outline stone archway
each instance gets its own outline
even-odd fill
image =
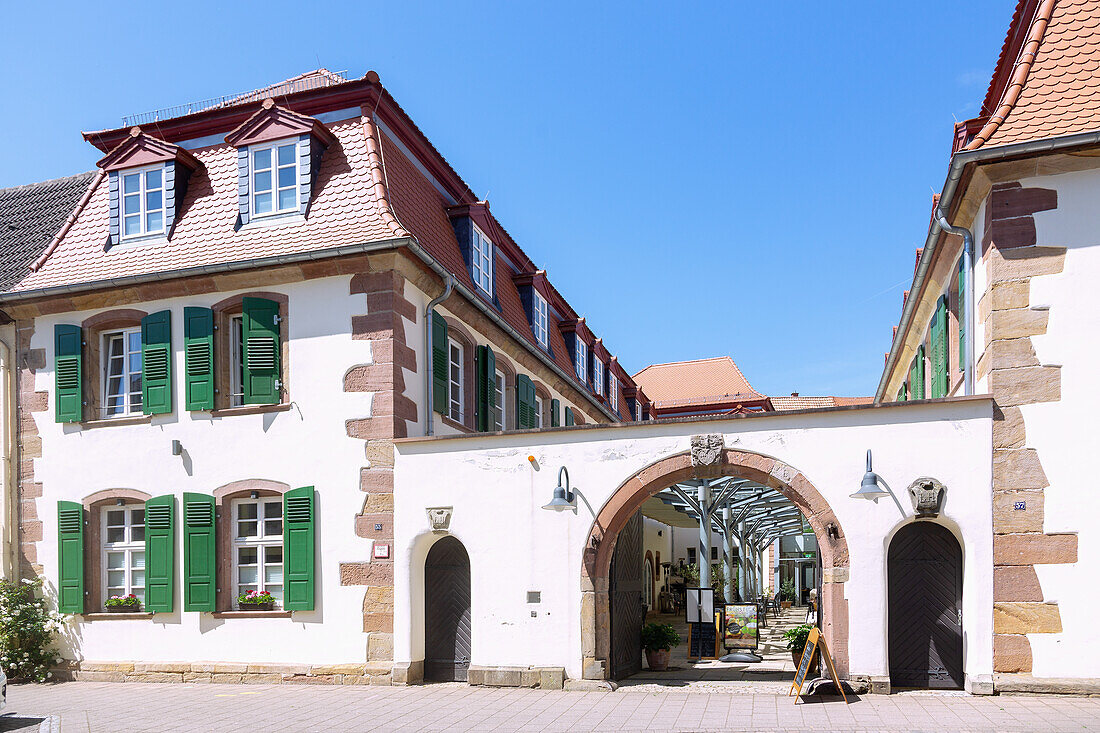
[[[686,451],[660,460],[639,471],[621,484],[599,511],[586,540],[582,568],[581,636],[583,678],[588,679],[607,679],[609,669],[610,627],[608,584],[610,564],[618,532],[649,497],[677,482],[701,477],[693,465],[690,452]],[[803,512],[819,540],[823,577],[821,605],[824,635],[840,676],[846,678],[849,670],[848,647],[849,630],[847,601],[843,589],[849,573],[849,554],[845,533],[828,503],[814,485],[798,470],[779,460],[762,454],[723,448],[720,462],[708,467],[706,478],[732,476],[746,479],[775,489],[783,494]]]

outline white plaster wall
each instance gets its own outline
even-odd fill
[[[1100,554],[1100,527],[1095,520],[1100,513],[1100,494],[1094,488],[1092,459],[1100,452],[1100,434],[1094,425],[1100,408],[1096,379],[1100,357],[1100,311],[1096,299],[1100,276],[1100,229],[1097,225],[1096,207],[1100,197],[1100,171],[1087,171],[1023,180],[1021,185],[1057,189],[1058,209],[1034,214],[1039,245],[1068,247],[1062,273],[1031,278],[1031,307],[1050,307],[1047,334],[1031,337],[1040,364],[1061,366],[1061,401],[1021,407],[1026,427],[1026,446],[1036,448],[1050,484],[1045,490],[1045,532],[1075,532],[1078,536],[1078,563],[1035,566],[1046,601],[1058,601],[1064,633],[1030,635],[1034,676],[1100,677],[1100,639],[1095,630],[1096,609],[1100,603],[1100,586],[1092,578],[1091,564]]]
[[[364,561],[370,557],[371,543],[354,535],[354,516],[362,509],[363,495],[359,489],[359,469],[364,464],[363,441],[347,437],[344,420],[370,416],[372,394],[343,392],[343,376],[350,366],[371,362],[371,343],[350,338],[351,316],[366,313],[365,295],[349,296],[350,275],[263,288],[288,295],[289,395],[295,406],[286,412],[212,418],[209,413],[185,411],[183,389],[183,306],[208,306],[232,294],[226,292],[136,304],[148,313],[171,308],[174,352],[175,412],[153,418],[152,424],[120,425],[89,429],[53,422],[53,324],[79,323],[97,310],[38,318],[31,348],[45,348],[47,368],[36,374],[36,389],[50,391],[51,412],[33,413],[42,439],[42,458],[35,459],[35,476],[43,485],[43,496],[37,501],[46,539],[38,544],[38,557],[51,587],[57,579],[57,500],[79,500],[102,489],[133,488],[153,494],[209,493],[219,486],[241,479],[268,479],[287,483],[292,487],[314,485],[318,494],[316,611],[294,613],[292,619],[215,619],[209,614],[177,611],[147,620],[102,620],[66,624],[66,656],[98,661],[121,660],[163,661],[198,660],[317,663],[366,660],[366,634],[361,633],[363,587],[340,587],[338,565],[342,561]],[[176,609],[182,609],[181,506],[177,498],[177,550]],[[171,455],[171,440],[180,440],[187,454],[183,458]],[[86,576],[86,584],[102,580]]]
[[[657,595],[660,591],[664,582],[664,576],[659,563],[670,562],[671,547],[670,534],[670,526],[647,517],[643,517],[643,559],[647,551],[653,556],[654,568],[653,581],[653,605],[656,606]],[[650,578],[643,578],[643,582],[650,582]]]
[[[453,506],[450,532],[465,544],[472,560],[472,665],[562,665],[570,677],[581,677],[580,603],[582,551],[595,515],[621,483],[650,463],[689,450],[691,433],[724,432],[727,447],[771,455],[799,469],[829,501],[846,535],[851,555],[850,578],[845,587],[851,621],[850,673],[881,676],[888,674],[885,601],[887,540],[913,514],[904,489],[919,476],[934,476],[949,486],[942,517],[962,538],[965,560],[963,601],[966,673],[971,676],[992,674],[991,403],[981,398],[965,401],[758,418],[551,431],[529,434],[402,442],[396,446],[395,497],[395,660],[414,661],[423,656],[423,556],[434,537],[429,533],[425,507]],[[848,498],[861,484],[866,449],[873,449],[875,469],[898,497],[874,504]],[[539,508],[550,499],[560,465],[566,465],[581,496],[578,513],[552,513]],[[543,599],[534,618],[526,601],[527,590],[541,590]]]

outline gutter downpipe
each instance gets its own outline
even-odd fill
[[[5,579],[14,580],[18,577],[20,567],[17,561],[18,535],[18,503],[14,469],[18,464],[13,458],[16,447],[14,418],[16,393],[14,386],[13,349],[4,338],[0,338],[0,421],[0,448],[3,452],[0,458],[0,490],[3,496],[2,516],[0,516],[0,571]]]
[[[442,294],[430,301],[425,308],[424,314],[425,332],[425,371],[426,416],[425,425],[425,435],[430,436],[434,434],[434,428],[433,371],[431,367],[433,356],[433,327],[432,320],[435,307],[450,297],[454,288],[454,278],[448,271],[443,274],[444,282],[444,290]]]
[[[973,276],[973,235],[969,228],[950,224],[943,209],[937,206],[937,220],[941,228],[948,233],[963,236],[963,275],[965,296],[963,317],[965,333],[963,341],[964,385],[964,395],[975,395],[974,374],[975,365],[974,354],[975,305],[975,290]]]

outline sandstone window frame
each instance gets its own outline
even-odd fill
[[[103,603],[106,599],[106,576],[103,524],[103,512],[117,506],[119,501],[133,504],[145,502],[154,497],[150,494],[136,489],[114,488],[95,492],[81,499],[87,521],[87,535],[84,542],[84,568],[85,586],[84,613],[97,613],[105,610]]]
[[[448,413],[440,416],[445,424],[465,432],[476,432],[476,393],[477,381],[474,377],[476,373],[475,357],[478,343],[471,332],[465,325],[452,316],[441,313],[437,313],[447,323],[448,343]],[[461,367],[462,381],[460,393],[462,408],[460,421],[453,419],[450,414],[451,393],[450,389],[451,342],[461,345]]]
[[[82,423],[94,422],[101,424],[117,421],[148,420],[151,416],[138,413],[119,415],[107,420],[103,420],[104,411],[103,348],[103,338],[105,334],[137,328],[140,332],[142,319],[149,315],[146,311],[128,308],[121,308],[101,312],[84,319],[80,326],[83,340]]]
[[[236,611],[236,592],[234,550],[233,536],[235,532],[233,508],[235,500],[271,498],[277,497],[281,502],[284,494],[291,490],[290,484],[266,479],[244,479],[225,484],[212,491],[215,507],[216,583],[214,614]],[[276,616],[289,616],[291,612],[279,609],[268,612],[248,612]],[[284,588],[285,592],[285,551],[284,547]]]
[[[214,356],[215,388],[214,415],[248,414],[289,409],[291,401],[289,394],[290,376],[290,327],[289,296],[284,293],[269,291],[249,291],[230,296],[210,306],[214,323]],[[279,306],[280,376],[281,381],[280,400],[278,404],[233,404],[232,393],[234,382],[232,378],[233,354],[237,353],[238,363],[243,356],[242,349],[233,347],[233,318],[243,318],[243,302],[245,298],[261,298],[276,302]]]

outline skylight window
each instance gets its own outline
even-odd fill
[[[164,208],[164,166],[159,164],[154,166],[139,169],[122,174],[123,237],[137,237],[164,232],[165,213]]]
[[[533,326],[537,341],[540,346],[545,349],[549,348],[548,303],[538,292],[533,292]]]
[[[248,152],[251,166],[251,190],[253,213],[258,217],[291,212],[299,209],[297,149],[297,140],[260,146],[252,146]]]
[[[471,261],[472,278],[479,289],[485,294],[492,297],[493,293],[493,263],[492,242],[474,225],[473,230],[472,254]]]

